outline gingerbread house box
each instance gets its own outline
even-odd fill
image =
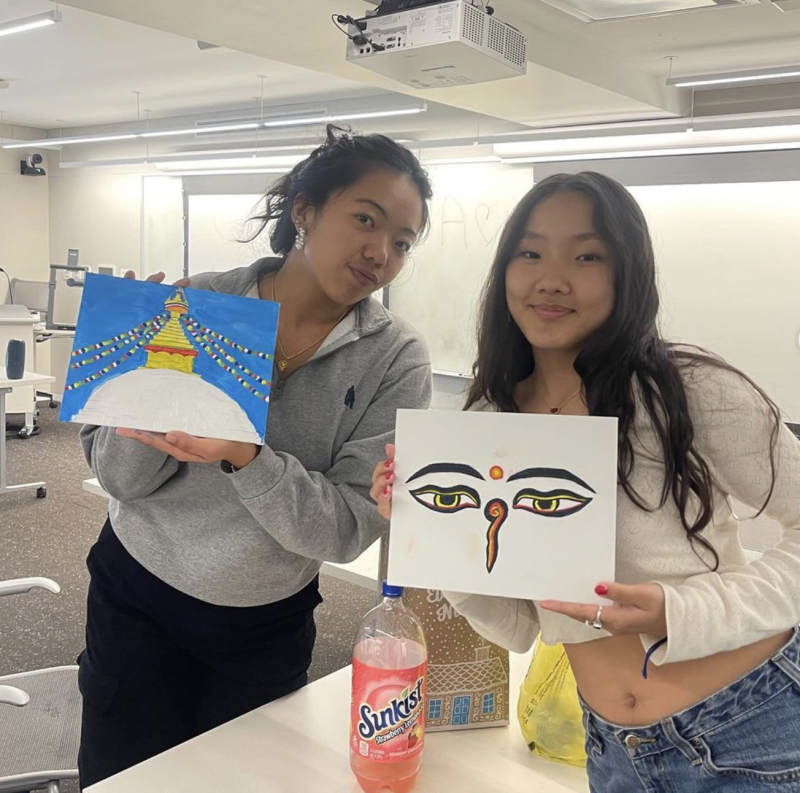
[[[459,615],[440,591],[427,589],[405,589],[404,602],[421,620],[425,634],[428,652],[428,675],[426,697],[426,730],[441,731],[507,725],[509,721],[509,657],[507,651],[487,641],[474,631],[465,618]]]

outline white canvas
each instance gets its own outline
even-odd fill
[[[617,420],[608,418],[474,412],[399,410],[397,422],[396,479],[394,486],[388,569],[388,582],[398,585],[540,600],[553,599],[581,602],[598,602],[593,589],[599,581],[614,581],[617,483]]]

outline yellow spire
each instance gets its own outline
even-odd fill
[[[188,313],[189,305],[182,289],[178,289],[174,295],[165,301],[165,308],[170,314],[170,319],[164,327],[145,348],[149,354],[144,368],[155,369],[171,369],[189,374],[193,374],[193,365],[198,353],[187,337],[180,320],[181,315]]]

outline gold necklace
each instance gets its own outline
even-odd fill
[[[278,333],[276,331],[276,341],[282,355],[282,359],[278,360],[276,355],[276,362],[279,372],[284,372],[292,359],[296,358],[314,347],[324,340],[334,327],[345,317],[349,310],[349,307],[336,321],[333,326],[329,329],[319,338],[309,345],[298,352],[291,355],[287,355],[281,341]],[[275,291],[274,287],[277,274],[274,274],[270,282],[271,288],[271,298],[272,302],[276,302],[275,297]]]
[[[560,414],[562,409],[576,396],[582,391],[583,386],[581,385],[576,392],[572,394],[560,405],[556,407],[549,408],[549,413],[555,415]]]

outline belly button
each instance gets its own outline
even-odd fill
[[[624,696],[624,706],[629,709],[634,709],[637,704],[637,700],[635,696],[630,694]]]

